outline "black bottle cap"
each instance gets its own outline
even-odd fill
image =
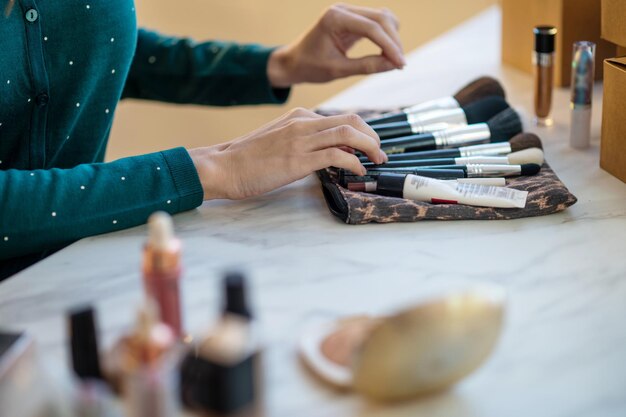
[[[233,271],[226,273],[223,281],[224,285],[224,302],[223,313],[237,314],[251,320],[252,316],[246,300],[246,290],[245,279],[242,273]]]
[[[69,312],[69,327],[71,352],[73,368],[77,376],[82,379],[103,379],[100,364],[98,348],[97,332],[95,320],[95,313],[92,307],[86,306]]]
[[[555,37],[557,33],[556,27],[547,25],[543,25],[537,26],[532,30],[535,36],[535,51],[542,53],[553,53],[555,49]]]
[[[376,193],[380,195],[396,197],[403,197],[403,192],[404,184],[407,174],[381,173],[377,179]]]
[[[231,364],[225,364],[212,361],[200,356],[190,353],[182,361],[180,371],[181,382],[180,387],[180,397],[183,404],[194,410],[205,410],[212,415],[216,413],[223,415],[229,415],[238,413],[254,404],[258,395],[255,383],[256,378],[257,356],[251,355],[244,358],[239,362]]]

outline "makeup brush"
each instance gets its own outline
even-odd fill
[[[483,156],[492,155],[504,155],[530,148],[542,148],[541,140],[533,133],[524,132],[516,135],[508,141],[476,145],[467,146],[456,148],[427,151],[409,152],[388,155],[389,162],[403,160],[413,160],[443,158],[447,158],[466,157],[479,155]],[[369,162],[369,159],[364,155],[359,158],[361,162]]]
[[[506,179],[502,177],[493,177],[491,178],[461,178],[449,179],[444,180],[451,183],[470,184],[492,186],[502,187],[506,186]],[[351,191],[364,192],[376,192],[377,188],[377,178],[362,182],[348,182],[346,188]]]
[[[438,179],[448,179],[465,178],[464,170],[455,168],[447,169],[431,168],[427,169],[416,168],[410,170],[411,172],[421,176]],[[375,170],[369,171],[368,170],[365,176],[356,175],[348,171],[341,169],[338,174],[338,183],[345,188],[349,182],[366,182],[374,180],[381,173]]]
[[[421,167],[418,169],[431,169],[462,170],[465,178],[497,177],[524,176],[529,176],[537,174],[540,170],[542,166],[532,163],[527,164],[515,165],[497,164],[477,164],[455,165],[440,165],[425,167]],[[420,175],[416,173],[416,169],[406,168],[381,168],[377,167],[367,171],[368,175],[372,175],[376,173],[390,172],[395,173]]]
[[[505,93],[501,84],[493,78],[484,76],[477,79],[469,83],[460,90],[452,97],[444,97],[437,99],[428,101],[408,107],[404,108],[398,113],[387,113],[375,118],[371,118],[366,120],[368,124],[372,125],[402,121],[407,121],[407,115],[428,112],[435,110],[443,110],[456,109],[489,96],[497,96],[505,98]]]
[[[486,122],[467,125],[430,133],[414,135],[386,140],[381,143],[381,149],[388,153],[400,153],[405,152],[431,150],[452,147],[456,148],[463,145],[470,145],[475,144],[506,141],[522,131],[522,126],[520,117],[513,109],[509,108],[494,116]]]
[[[446,129],[452,125],[464,125],[484,122],[509,107],[508,103],[501,97],[495,96],[491,96],[469,104],[468,105],[457,109],[439,110],[423,113],[409,115],[405,121],[376,125],[372,127],[379,136],[381,140],[414,134],[430,132]]]
[[[371,167],[388,168],[433,166],[440,165],[456,165],[479,164],[502,164],[517,165],[530,163],[541,165],[544,160],[544,154],[542,150],[538,148],[530,148],[511,153],[505,156],[480,156],[482,155],[452,158],[425,159],[392,161],[381,165],[376,165],[371,162],[362,163],[365,168]]]

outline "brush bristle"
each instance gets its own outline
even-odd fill
[[[508,103],[501,97],[497,96],[490,96],[472,103],[463,108],[468,124],[472,124],[485,122],[509,107]]]
[[[520,117],[515,110],[509,108],[494,116],[486,122],[489,127],[491,134],[490,142],[500,142],[508,140],[522,131],[522,125]]]
[[[522,164],[521,166],[520,164],[521,170],[521,175],[526,175],[530,176],[535,175],[540,171],[541,167],[540,165],[536,164]]]
[[[510,144],[512,152],[516,152],[522,150],[530,148],[536,148],[543,149],[541,141],[539,137],[533,133],[524,132],[514,136],[514,137],[510,139]]]
[[[487,76],[483,76],[471,82],[465,86],[454,95],[454,97],[461,106],[463,106],[483,98],[491,96],[497,96],[505,98],[505,92],[501,84],[496,79]]]
[[[513,152],[508,155],[509,164],[515,165],[528,164],[536,164],[541,165],[544,161],[544,154],[542,150],[538,148],[528,148],[517,152]]]

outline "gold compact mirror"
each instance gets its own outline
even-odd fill
[[[324,381],[334,386],[353,390],[373,399],[387,401],[400,400],[445,389],[457,382],[480,366],[492,352],[502,330],[506,298],[503,289],[493,286],[458,291],[442,296],[432,297],[392,315],[378,317],[366,316],[354,316],[310,329],[301,336],[299,347],[300,355],[306,365]]]

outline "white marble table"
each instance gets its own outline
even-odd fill
[[[413,103],[451,93],[476,75],[493,74],[504,81],[511,103],[524,114],[527,127],[542,136],[548,161],[580,202],[564,212],[545,217],[506,221],[476,221],[350,226],[341,223],[327,211],[317,180],[312,177],[259,198],[241,202],[216,201],[175,217],[176,227],[185,244],[184,300],[187,328],[200,331],[213,319],[220,304],[217,290],[221,272],[233,266],[249,271],[254,301],[266,341],[268,409],[271,416],[545,416],[626,416],[626,185],[598,168],[601,90],[596,91],[592,148],[583,152],[568,148],[568,91],[557,91],[554,104],[556,125],[549,129],[536,129],[529,125],[532,77],[499,65],[499,11],[494,7],[412,53],[406,70],[374,76],[327,103],[329,107],[382,106]],[[509,289],[510,301],[504,336],[493,356],[481,369],[451,391],[433,397],[392,406],[372,404],[354,395],[335,392],[315,380],[298,363],[294,347],[298,333],[309,323],[347,313],[380,310],[418,297],[426,288],[458,281],[497,282]],[[0,327],[29,331],[49,361],[65,357],[63,312],[76,303],[93,302],[99,307],[102,327],[107,344],[129,324],[141,295],[139,267],[140,251],[146,230],[142,227],[82,240],[0,285]]]

